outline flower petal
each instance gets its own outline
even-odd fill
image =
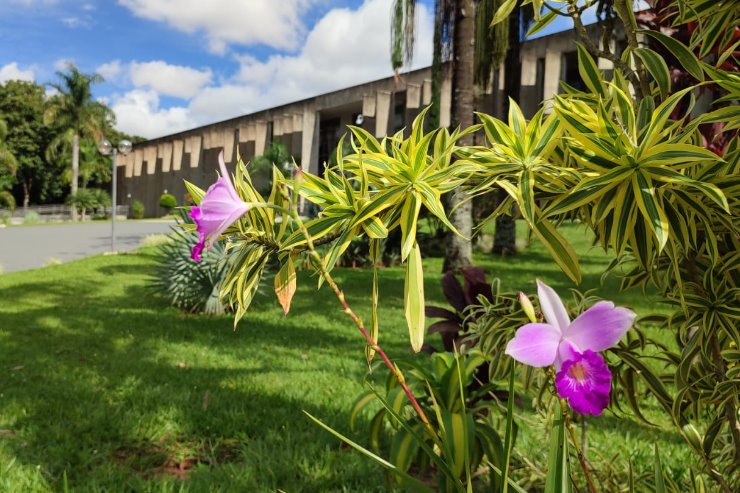
[[[557,293],[550,287],[537,279],[539,301],[545,320],[550,324],[558,328],[563,333],[570,323],[570,320],[566,309]]]
[[[611,372],[600,355],[588,350],[581,354],[577,354],[573,359],[565,361],[560,371],[556,374],[555,385],[560,397],[567,399],[569,404],[576,412],[598,416],[608,405],[610,400],[611,380]]]
[[[556,371],[559,371],[563,362],[573,359],[582,352],[575,344],[568,340],[561,340],[558,349],[554,363],[554,367]]]
[[[514,338],[507,345],[505,353],[521,363],[536,367],[545,367],[553,364],[556,356],[561,335],[559,330],[552,325],[540,323],[531,323],[525,325],[518,329]]]
[[[616,306],[610,301],[601,301],[596,303],[574,320],[570,326],[564,331],[563,337],[576,345],[581,350],[590,350],[596,352],[602,351],[616,345],[632,324],[636,316],[634,312],[626,308]]]

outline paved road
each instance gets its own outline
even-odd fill
[[[0,265],[5,273],[41,267],[53,259],[63,262],[111,251],[111,223],[97,221],[88,223],[10,227],[0,228]],[[173,221],[116,221],[116,251],[128,251],[139,247],[142,239],[149,235],[168,233]]]

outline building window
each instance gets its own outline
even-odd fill
[[[545,97],[544,91],[545,75],[545,58],[543,57],[537,59],[536,64],[536,75],[535,73],[536,80],[535,82],[537,102],[540,103],[544,101]]]
[[[561,73],[560,80],[572,87],[581,91],[586,91],[586,86],[581,78],[578,67],[578,57],[576,51],[572,51],[563,53],[561,59]]]

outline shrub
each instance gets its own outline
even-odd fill
[[[79,189],[76,194],[68,196],[65,202],[69,205],[75,207],[81,215],[82,219],[85,220],[88,210],[94,213],[98,213],[100,209],[110,205],[111,201],[110,195],[104,190],[91,188],[92,189]]]
[[[168,211],[173,208],[177,206],[177,201],[173,194],[165,193],[161,195],[159,201],[159,205]]]
[[[41,217],[37,212],[33,211],[30,211],[25,214],[23,221],[23,224],[28,225],[38,224],[42,222]]]
[[[131,214],[134,219],[143,219],[145,215],[145,207],[142,202],[138,200],[134,200],[131,207]]]
[[[191,257],[191,250],[198,240],[198,235],[183,229],[183,225],[192,223],[186,214],[182,212],[176,216],[176,225],[172,227],[172,232],[169,236],[169,241],[158,246],[158,259],[152,284],[156,291],[164,296],[172,305],[189,312],[211,315],[221,315],[228,309],[219,298],[220,289],[229,266],[229,262],[225,252],[223,241],[217,241],[209,252],[202,256],[202,261],[196,264]]]

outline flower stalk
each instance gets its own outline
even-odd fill
[[[560,404],[564,421],[579,460],[582,469],[587,482],[589,493],[599,493],[596,487],[583,450],[579,444],[579,441],[568,412],[568,406],[564,398],[559,398]]]
[[[297,202],[291,199],[284,184],[280,190],[286,200],[291,204],[290,211],[291,218],[295,221],[306,240],[306,251],[342,305],[344,313],[350,317],[368,344],[378,355],[391,372],[403,390],[412,406],[427,429],[435,438],[437,435],[429,420],[412,392],[406,383],[402,372],[390,359],[384,351],[372,337],[365,327],[362,321],[347,302],[343,292],[332,277],[319,253],[316,251],[314,242],[309,232],[297,211]],[[302,172],[299,167],[295,172],[294,179],[297,190],[300,186],[302,176]]]

